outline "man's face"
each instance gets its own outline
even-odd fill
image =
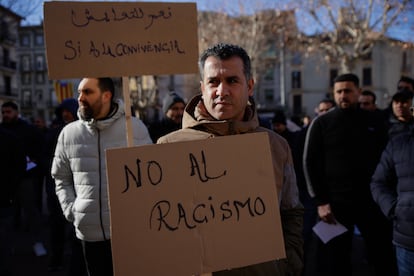
[[[412,104],[412,100],[408,100],[404,101],[392,101],[392,108],[394,116],[400,121],[408,121],[411,119],[412,115],[411,111],[410,109]]]
[[[2,121],[5,123],[10,123],[14,122],[18,120],[18,111],[10,107],[2,107]]]
[[[330,110],[333,106],[334,105],[328,102],[321,102],[320,104],[319,102],[318,108],[318,112],[317,110],[318,115],[320,115],[325,113]]]
[[[44,119],[42,118],[37,118],[34,120],[34,124],[37,128],[41,129],[46,128],[46,123]]]
[[[286,129],[287,128],[286,125],[283,124],[278,122],[274,122],[276,123],[272,123],[273,127],[273,130],[279,134],[283,133]]]
[[[367,110],[370,111],[374,111],[376,108],[376,106],[373,101],[374,101],[373,97],[368,95],[360,95],[359,100],[359,104],[361,109]]]
[[[360,94],[360,90],[353,82],[349,81],[346,81],[342,82],[336,82],[334,85],[334,97],[335,101],[339,108],[344,109],[350,108],[351,107],[355,107],[358,103],[358,99]]]
[[[62,112],[62,118],[65,124],[69,123],[75,120],[75,118],[72,113],[68,110],[67,109],[63,109]]]
[[[204,77],[201,82],[202,99],[207,110],[216,120],[230,120],[239,121],[243,120],[244,113],[246,108],[249,96],[253,96],[253,87],[254,83],[253,79],[247,80],[243,71],[243,64],[242,59],[236,56],[225,60],[221,60],[211,56],[206,59],[204,67]]]
[[[80,83],[78,89],[79,96],[78,97],[79,109],[82,116],[84,118],[87,120],[93,119],[99,119],[104,118],[107,114],[103,114],[103,105],[108,102],[108,97],[110,99],[110,91],[101,91],[98,85],[98,79],[92,78],[84,78]]]
[[[414,93],[414,88],[411,83],[406,82],[404,81],[400,81],[398,84],[398,90],[402,90],[405,89],[413,93]]]
[[[182,119],[184,111],[185,106],[184,103],[180,102],[177,102],[170,107],[166,113],[166,117],[170,119],[176,123],[176,124],[180,124],[182,121]]]

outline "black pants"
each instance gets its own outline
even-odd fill
[[[103,241],[93,242],[82,241],[82,245],[86,264],[89,276],[113,276],[112,254],[111,251],[111,244],[110,240]]]
[[[67,222],[64,216],[59,202],[55,190],[55,183],[53,179],[49,175],[46,182],[47,205],[49,213],[50,236],[51,258],[51,265],[62,265],[63,259],[64,247],[66,235],[65,231],[66,229]]]
[[[397,275],[396,258],[392,242],[392,227],[391,222],[386,219],[376,204],[373,202],[354,202],[349,204],[337,203],[330,204],[336,219],[346,227],[348,231],[325,244],[319,241],[317,257],[318,275],[335,276],[345,276],[352,275],[351,259],[352,251],[352,241],[354,225],[358,227],[366,244],[368,257],[368,261],[374,269],[376,275],[392,276]]]

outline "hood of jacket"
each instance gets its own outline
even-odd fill
[[[217,136],[230,135],[251,132],[260,126],[253,98],[250,97],[245,112],[243,121],[221,120],[217,120],[208,113],[204,105],[201,95],[200,94],[193,97],[187,105],[184,112],[182,124],[182,129],[189,128],[205,131],[212,133]]]
[[[112,105],[111,110],[107,116],[105,118],[96,120],[98,119],[85,120],[85,119],[80,112],[80,110],[78,110],[78,116],[83,123],[89,128],[92,130],[102,130],[106,128],[121,117],[125,115],[125,111],[123,101],[119,99],[112,103]]]

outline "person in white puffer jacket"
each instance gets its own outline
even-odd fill
[[[51,173],[56,182],[56,192],[66,219],[74,224],[77,238],[81,239],[89,276],[98,276],[113,275],[112,256],[110,240],[110,222],[106,171],[105,150],[111,148],[126,147],[126,123],[124,107],[121,100],[114,100],[114,84],[111,78],[83,78],[78,87],[78,100],[79,104],[78,115],[80,119],[65,126],[59,136],[54,156]],[[139,119],[132,117],[134,146],[153,143],[146,127]]]

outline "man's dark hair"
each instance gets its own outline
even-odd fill
[[[350,73],[346,73],[348,74],[343,74],[338,76],[334,79],[334,83],[341,82],[353,82],[357,88],[358,86],[359,88],[359,79],[357,75]]]
[[[2,105],[2,109],[4,107],[9,107],[17,111],[18,110],[18,106],[15,102],[11,101],[6,101],[8,102],[4,102]]]
[[[397,91],[393,96],[391,102],[408,102],[408,101],[413,99],[413,95],[407,88],[403,88],[403,89]]]
[[[336,106],[336,102],[334,100],[327,98],[322,99],[319,103],[319,104],[323,103],[327,103],[332,105],[332,107],[335,107]]]
[[[369,90],[363,90],[361,93],[361,95],[366,96],[370,96],[373,98],[373,102],[375,105],[376,101],[376,94],[373,92]]]
[[[236,56],[242,58],[244,68],[243,69],[246,79],[246,80],[250,80],[252,78],[251,67],[251,63],[250,58],[247,53],[242,47],[235,45],[223,43],[219,43],[205,50],[200,57],[199,62],[199,68],[202,80],[204,76],[204,67],[206,59],[211,56],[218,58],[221,60],[226,60],[232,57]]]
[[[407,76],[401,76],[401,78],[400,78],[398,83],[401,82],[406,82],[410,84],[411,84],[411,85],[414,89],[414,79],[411,78]]]
[[[115,88],[114,83],[112,79],[108,77],[103,77],[105,78],[97,78],[98,80],[98,87],[99,87],[101,91],[109,91],[111,94],[111,101],[112,101],[114,96],[115,90]]]

